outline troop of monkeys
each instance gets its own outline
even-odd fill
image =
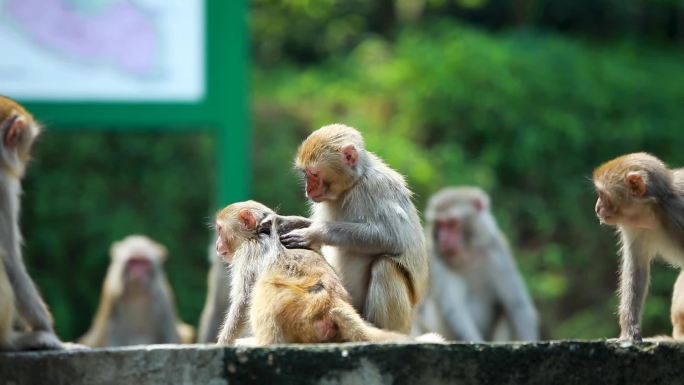
[[[295,165],[305,181],[305,193],[311,203],[311,217],[283,216],[255,201],[234,203],[217,212],[215,258],[209,276],[209,293],[201,319],[198,341],[260,345],[280,343],[419,341],[467,340],[535,340],[539,338],[537,314],[507,244],[494,219],[487,194],[475,187],[453,187],[442,190],[429,199],[424,230],[404,178],[366,149],[361,133],[350,127],[334,123],[314,131],[299,147]],[[684,266],[684,169],[670,169],[656,157],[645,153],[635,153],[613,159],[594,170],[593,180],[599,196],[594,209],[601,223],[617,227],[620,237],[622,264],[619,297],[620,339],[641,341],[640,317],[648,286],[650,261],[658,254],[674,265]],[[20,186],[32,145],[41,130],[31,114],[15,101],[0,96],[0,258],[0,350],[57,349],[74,346],[59,340],[54,331],[51,316],[23,263],[19,228]],[[79,341],[92,347],[134,344],[192,342],[194,329],[178,320],[171,290],[162,267],[167,253],[163,246],[144,236],[130,236],[110,247],[111,263],[103,285],[101,302],[90,330]],[[671,315],[674,338],[684,337],[684,279],[681,274],[675,285]]]

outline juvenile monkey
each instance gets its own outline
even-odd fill
[[[30,113],[16,102],[8,98],[0,96],[0,135],[2,141],[0,145],[0,257],[2,261],[0,265],[0,350],[57,349],[65,347],[54,333],[51,316],[36,287],[27,272],[22,259],[21,243],[22,239],[19,227],[19,216],[21,185],[20,181],[24,174],[32,146],[41,129]],[[22,326],[17,330],[13,330],[16,323]]]
[[[671,307],[671,321],[673,328],[672,337],[679,340],[684,339],[684,272],[680,272],[674,286]]]
[[[201,316],[197,342],[202,343],[215,343],[217,338],[221,324],[229,307],[230,279],[230,271],[226,264],[216,253],[214,241],[210,248],[210,258],[211,266],[207,277],[208,288],[206,301]]]
[[[82,344],[93,347],[136,345],[140,344],[191,343],[194,336],[194,329],[178,319],[170,286],[164,272],[162,265],[167,255],[166,248],[145,236],[131,235],[112,245],[110,249],[111,262],[103,284],[100,304],[90,329],[80,340]]]
[[[477,187],[462,186],[444,188],[430,198],[426,211],[426,235],[431,262],[431,280],[429,293],[419,308],[416,326],[421,331],[434,331],[449,339],[472,341],[484,341],[519,340],[534,341],[539,338],[537,313],[523,280],[517,269],[506,239],[499,229],[490,209],[490,199],[484,191]]]
[[[658,254],[667,261],[680,267],[684,265],[684,169],[669,169],[661,160],[647,153],[634,153],[619,157],[605,163],[594,170],[593,179],[598,196],[594,211],[602,224],[616,226],[620,235],[622,262],[619,296],[620,339],[626,339],[640,341],[642,337],[640,325],[642,310],[648,287],[651,261]],[[678,302],[677,289],[676,285],[674,303]]]
[[[410,331],[414,307],[423,296],[427,285],[428,269],[427,253],[419,217],[411,200],[412,194],[401,175],[390,168],[377,156],[366,150],[363,138],[356,129],[340,124],[332,124],[316,130],[299,147],[296,158],[296,167],[306,179],[305,195],[311,200],[312,216],[310,222],[302,218],[284,220],[284,227],[293,230],[281,236],[282,243],[289,248],[304,248],[321,249],[323,254],[340,275],[345,287],[351,294],[353,306],[370,322],[381,328],[406,333]]]
[[[349,296],[333,269],[320,254],[310,250],[287,250],[280,244],[275,213],[264,205],[252,200],[229,205],[217,214],[216,225],[218,236],[216,247],[217,253],[231,264],[231,295],[230,308],[218,340],[219,344],[232,344],[249,320],[256,345],[283,343],[307,343],[369,341],[378,342],[411,340],[408,336],[379,329],[365,322],[349,303]],[[427,340],[440,341],[435,335],[423,337]]]

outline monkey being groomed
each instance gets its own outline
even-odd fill
[[[165,247],[144,236],[133,235],[114,243],[110,250],[111,262],[103,285],[100,304],[90,329],[80,340],[82,344],[93,347],[137,345],[141,344],[192,343],[194,336],[194,328],[181,322],[178,318],[171,289],[164,272],[162,265],[166,258],[167,252]]]
[[[351,305],[349,295],[332,268],[321,255],[313,251],[301,249],[289,250],[282,246],[279,240],[277,216],[271,209],[257,202],[247,201],[229,205],[218,213],[216,220],[217,239],[216,250],[231,266],[231,298],[229,311],[219,337],[219,344],[233,344],[248,322],[254,335],[254,344],[343,342],[366,341],[378,342],[395,341],[411,341],[409,336],[377,328],[364,321]],[[421,340],[439,342],[441,338],[435,335],[425,335]]]

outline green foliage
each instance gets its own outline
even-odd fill
[[[621,153],[644,150],[656,153],[672,165],[684,165],[680,122],[684,120],[684,74],[680,70],[684,55],[626,44],[605,45],[581,43],[554,35],[519,32],[487,34],[449,22],[440,22],[427,29],[406,28],[393,44],[371,36],[360,43],[349,56],[306,68],[282,65],[278,70],[255,71],[256,134],[261,154],[270,153],[271,157],[256,156],[257,169],[279,170],[279,165],[290,161],[297,141],[313,128],[339,120],[363,130],[368,147],[405,175],[416,192],[417,205],[422,208],[429,195],[446,184],[478,184],[491,192],[498,220],[510,236],[523,272],[541,310],[547,337],[597,338],[616,335],[615,300],[617,249],[611,229],[599,227],[593,212],[594,190],[588,178],[594,166]],[[644,322],[647,335],[669,331],[667,309],[674,272],[656,268]],[[278,181],[278,188],[260,188],[258,181],[272,181],[274,173],[263,179],[257,173],[257,198],[281,206],[281,212],[302,211],[301,200],[288,201],[297,187],[295,178]]]
[[[68,340],[76,338],[86,331],[99,301],[101,283],[109,261],[109,248],[112,242],[131,234],[145,234],[167,246],[169,253],[166,270],[173,287],[181,316],[184,320],[196,324],[204,302],[207,263],[207,246],[209,242],[208,217],[214,184],[212,136],[208,134],[131,134],[92,132],[52,132],[48,130],[34,147],[34,158],[24,184],[22,227],[26,244],[25,255],[31,274],[52,309],[59,335]]]

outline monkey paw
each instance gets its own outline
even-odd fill
[[[61,350],[67,348],[54,333],[46,331],[35,331],[33,332],[27,332],[19,334],[13,342],[18,350]]]
[[[289,232],[285,234],[280,236],[280,241],[286,248],[291,249],[311,249],[312,243],[309,229],[305,228],[303,229],[296,229]]]

